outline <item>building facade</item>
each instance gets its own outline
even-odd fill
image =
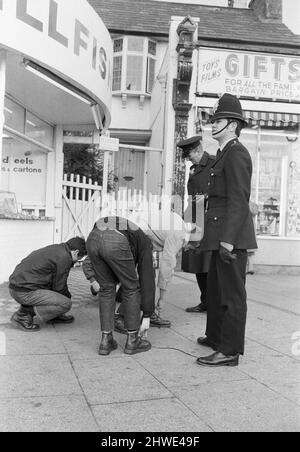
[[[63,160],[63,129],[69,125],[97,123],[97,129],[109,127],[111,119],[110,69],[112,62],[112,46],[109,33],[102,21],[87,1],[80,0],[71,5],[63,0],[41,0],[37,2],[24,0],[0,1],[0,194],[0,247],[1,251],[0,274],[0,283],[6,280],[16,264],[27,254],[35,249],[61,240],[61,216]]]
[[[255,220],[259,246],[255,261],[260,266],[284,267],[289,270],[300,268],[300,146],[299,133],[300,111],[300,38],[292,33],[282,22],[282,1],[252,0],[247,8],[210,7],[192,4],[146,1],[124,1],[89,0],[102,16],[112,36],[114,49],[113,82],[112,134],[132,149],[121,149],[115,159],[115,168],[120,186],[133,187],[157,194],[163,189],[166,194],[183,196],[186,192],[187,169],[175,145],[180,138],[198,133],[203,135],[204,148],[212,154],[216,154],[216,143],[211,138],[209,120],[213,107],[222,93],[228,92],[239,96],[250,126],[243,131],[241,138],[250,151],[253,161],[252,201],[258,204],[259,212]],[[141,146],[137,153],[135,145]]]

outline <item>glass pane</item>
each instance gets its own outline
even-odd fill
[[[128,55],[127,60],[127,67],[126,86],[126,90],[137,91],[141,91],[142,89],[142,85],[143,63],[143,57],[141,56],[134,56]]]
[[[156,61],[152,58],[148,58],[147,79],[147,93],[152,93],[155,77],[155,65]]]
[[[15,130],[24,134],[25,130],[24,131],[25,123],[25,109],[15,102],[6,97],[5,96],[4,111],[5,121],[5,125]]]
[[[290,148],[289,157],[288,189],[287,221],[287,236],[292,237],[300,237],[300,148],[299,137],[296,142],[288,144]]]
[[[113,91],[121,90],[122,70],[122,56],[117,56],[119,57],[114,57],[113,62],[113,88],[112,86]]]
[[[53,141],[54,129],[50,125],[38,118],[38,117],[27,111],[26,120],[26,135],[39,142],[51,147],[53,146]]]
[[[11,137],[5,137],[3,140],[3,150],[1,170],[1,177],[0,192],[2,192],[0,203],[0,214],[21,214],[38,216],[45,211],[46,201],[47,160],[47,154],[41,151],[35,146],[30,144],[26,144]]]
[[[276,136],[274,132],[273,136],[262,135],[261,144],[260,170],[259,183],[259,211],[257,225],[257,232],[261,235],[279,235],[279,230],[281,197],[282,169],[282,160],[287,151],[287,141],[284,136]]]
[[[121,52],[122,52],[123,48],[123,37],[122,39],[118,39],[114,40],[114,53]]]
[[[134,37],[128,37],[128,51],[141,52],[145,51],[144,50],[144,38]]]
[[[156,43],[152,41],[149,41],[148,44],[148,53],[155,56],[156,54]]]
[[[240,140],[247,149],[251,155],[253,171],[252,175],[251,188],[251,200],[255,203],[256,197],[257,173],[257,148],[258,144],[257,139],[258,134],[246,130],[242,131],[242,132]]]

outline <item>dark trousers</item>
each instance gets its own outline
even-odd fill
[[[140,307],[141,301],[140,288],[133,255],[127,238],[119,232],[107,229],[102,231],[95,228],[89,236],[87,242],[87,250],[95,272],[96,278],[100,285],[99,298],[101,329],[108,332],[114,330],[114,320],[116,289],[116,285],[120,282],[122,285],[122,298],[123,302],[126,328],[133,331],[138,329],[140,325]]]
[[[197,273],[196,276],[197,282],[201,293],[200,298],[202,306],[207,308],[207,273]]]
[[[229,264],[224,263],[220,258],[218,250],[213,252],[211,264],[208,276],[208,286],[207,291],[208,299],[207,326],[206,335],[209,341],[215,345],[220,352],[226,355],[244,354],[245,331],[247,311],[245,283],[247,258],[247,252],[243,250],[235,250],[234,252],[237,256],[237,260]]]

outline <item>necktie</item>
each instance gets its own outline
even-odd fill
[[[219,149],[218,148],[217,155],[216,154],[217,158],[221,155],[222,151]]]

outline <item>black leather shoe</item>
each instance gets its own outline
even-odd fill
[[[39,325],[34,324],[33,321],[33,316],[28,313],[24,312],[23,313],[21,309],[12,315],[11,320],[11,322],[19,329],[26,332],[36,332],[40,330],[40,329]]]
[[[111,333],[102,333],[102,338],[99,349],[98,354],[101,355],[105,356],[110,354],[113,350],[117,349],[118,345],[116,341],[113,338],[113,334]]]
[[[69,324],[74,322],[74,317],[71,315],[67,315],[63,314],[55,318],[48,321],[47,323],[52,324]]]
[[[196,360],[196,363],[199,365],[213,367],[229,366],[231,367],[238,366],[239,362],[239,354],[237,354],[233,356],[226,356],[219,352],[217,352],[213,354],[206,357],[201,357]]]
[[[211,348],[212,349],[216,351],[217,350],[217,346],[211,342],[209,340],[207,337],[200,337],[197,339],[197,343],[202,346]]]
[[[132,355],[135,354],[148,351],[152,347],[150,342],[141,338],[138,334],[138,332],[129,332],[127,336],[127,341],[125,346],[124,353]]]
[[[125,322],[124,318],[120,315],[116,314],[115,316],[114,323],[114,331],[115,331],[121,334],[127,334],[127,330],[125,327]]]
[[[150,318],[150,326],[153,327],[165,328],[169,328],[171,327],[171,323],[169,320],[165,320],[155,313],[153,313]]]
[[[201,303],[201,304],[198,305],[193,307],[189,307],[185,309],[186,312],[193,313],[202,313],[207,312],[207,307]]]

